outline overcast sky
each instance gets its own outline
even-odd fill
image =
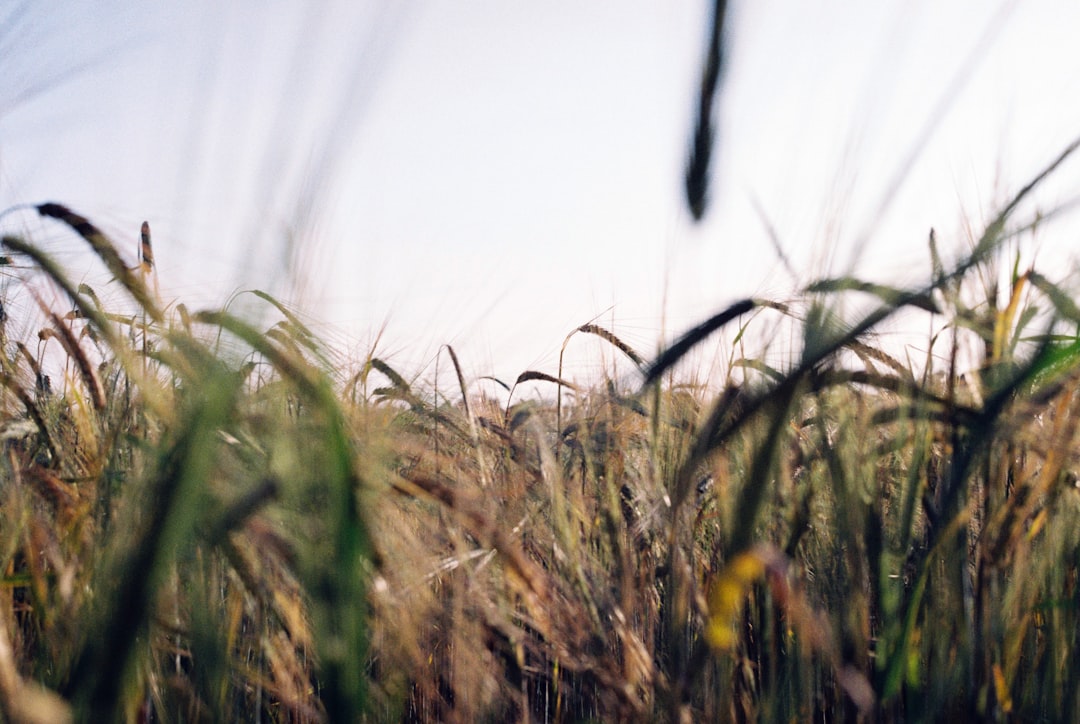
[[[680,191],[709,4],[700,2],[368,2],[27,3],[0,18],[0,206],[57,200],[94,219],[131,250],[143,219],[152,225],[163,295],[193,305],[222,303],[237,289],[258,287],[284,294],[315,319],[335,325],[327,337],[350,353],[361,355],[384,324],[383,352],[418,373],[443,343],[452,343],[470,372],[510,378],[528,367],[552,372],[563,337],[594,317],[643,352],[748,293],[782,298],[816,275],[853,269],[875,279],[914,283],[928,274],[927,232],[935,226],[942,246],[956,256],[966,245],[965,222],[976,227],[1080,132],[1080,53],[1074,44],[1080,6],[1047,0],[1002,5],[972,0],[952,2],[732,2],[727,75],[721,100],[712,207],[704,225],[691,224]],[[7,214],[0,222],[76,263],[78,246],[62,229],[25,214]],[[1062,221],[1034,240],[1053,277],[1066,277],[1077,243],[1076,226]],[[1038,199],[1044,209],[1074,198],[1080,176],[1071,166]],[[779,263],[757,204],[792,261],[797,280]],[[594,359],[598,344],[582,342],[575,355]]]

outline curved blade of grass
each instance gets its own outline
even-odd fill
[[[99,718],[105,721],[122,720],[123,683],[130,680],[133,655],[139,636],[145,632],[152,602],[172,560],[191,542],[205,489],[205,482],[216,464],[219,439],[218,432],[231,414],[239,386],[238,378],[216,366],[204,371],[200,381],[200,393],[191,396],[190,407],[176,431],[175,438],[167,443],[158,461],[150,492],[145,525],[134,535],[133,542],[108,574],[108,584],[101,589],[110,592],[89,629],[81,650],[75,657],[67,690],[84,720]]]
[[[774,382],[780,382],[783,378],[783,373],[760,360],[744,358],[740,358],[731,364],[735,367],[740,367],[757,371],[763,374]]]
[[[14,236],[3,236],[2,245],[16,252],[27,256],[50,278],[62,289],[82,315],[90,320],[98,329],[112,347],[116,348],[116,337],[104,314],[93,304],[89,302],[69,280],[59,265],[48,255],[34,246]]]
[[[694,482],[695,471],[708,455],[744,425],[764,406],[776,400],[782,403],[778,406],[786,409],[785,399],[790,395],[790,391],[827,359],[840,350],[857,341],[871,329],[895,312],[895,307],[883,306],[869,313],[854,325],[830,338],[824,338],[816,343],[812,351],[805,350],[800,364],[772,388],[760,393],[743,395],[736,412],[733,405],[733,388],[729,388],[714,406],[711,413],[694,438],[689,455],[680,467],[672,495],[673,507],[677,508],[685,499]],[[679,345],[683,354],[690,346],[716,328],[709,323],[715,320],[729,321],[736,316],[732,310],[742,308],[743,302],[713,318],[683,337],[692,344]],[[674,346],[652,365],[657,368],[662,359],[673,364],[680,356],[669,355]],[[656,379],[656,375],[651,375],[646,379]],[[747,300],[751,309],[754,302]],[[904,298],[898,302],[903,306]]]
[[[492,381],[501,387],[507,392],[511,392],[512,387],[501,380],[493,376],[489,375],[485,375],[478,378],[479,379]]]
[[[735,303],[687,332],[644,369],[644,386],[651,385],[687,354],[689,350],[716,331],[722,328],[738,317],[753,310],[759,304],[756,300],[748,298]]]
[[[870,294],[877,297],[886,304],[892,306],[906,305],[915,307],[937,315],[940,311],[928,293],[913,293],[885,285],[861,281],[851,277],[820,280],[808,286],[805,291],[812,293],[831,293],[847,291],[858,291]]]
[[[306,337],[310,339],[314,337],[310,329],[306,327],[298,317],[287,308],[284,304],[268,293],[264,291],[256,289],[251,289],[250,293],[274,306],[288,321]]]
[[[1031,284],[1042,292],[1050,301],[1059,315],[1073,322],[1080,324],[1080,309],[1073,300],[1071,295],[1066,292],[1057,285],[1051,282],[1040,273],[1033,270],[1027,273],[1027,277]]]
[[[685,175],[685,189],[687,202],[694,219],[699,222],[703,217],[707,208],[708,197],[709,171],[714,146],[714,106],[720,83],[724,57],[724,42],[723,31],[726,15],[726,0],[715,0],[713,11],[709,44],[702,72],[699,90],[697,115],[692,147]]]
[[[130,350],[113,327],[108,318],[96,304],[96,296],[88,296],[70,281],[59,265],[50,256],[31,244],[13,236],[4,236],[0,244],[27,257],[56,284],[60,287],[74,305],[80,316],[88,319],[117,359],[122,362],[128,375],[140,381],[143,376],[142,363],[134,360]],[[143,386],[145,404],[156,412],[166,414],[161,397],[153,392],[153,388]]]
[[[1041,387],[1050,387],[1053,382],[1075,371],[1080,365],[1080,338],[1073,337],[1063,340],[1052,338],[1031,341],[1041,341],[1046,351],[1042,359],[1038,360],[1034,375],[1035,383]],[[1058,392],[1054,388],[1053,395]],[[1067,345],[1061,342],[1068,341]]]
[[[957,278],[964,275],[970,269],[986,260],[997,248],[1005,236],[1005,223],[1023,200],[1080,147],[1080,136],[1067,145],[1065,149],[1027,184],[1018,191],[1009,202],[994,218],[981,235],[968,259],[954,270],[950,277]]]
[[[325,417],[324,464],[318,478],[326,487],[328,536],[332,543],[332,554],[328,559],[310,561],[301,573],[312,596],[313,617],[319,656],[320,677],[323,684],[322,697],[329,721],[355,721],[364,714],[366,698],[367,612],[364,573],[374,556],[367,526],[361,515],[359,495],[362,481],[355,467],[346,420],[328,379],[302,360],[298,360],[272,343],[251,326],[223,312],[203,312],[195,316],[199,321],[216,325],[238,337],[262,355],[315,404]]]
[[[860,340],[867,332],[905,306],[915,306],[929,294],[928,290],[900,293],[892,302],[868,313],[859,321],[845,330],[821,329],[811,348],[804,349],[803,358],[797,368],[791,371],[783,381],[771,390],[756,396],[748,396],[742,405],[742,413],[730,416],[723,398],[715,405],[709,418],[699,431],[678,477],[673,503],[681,502],[692,483],[694,471],[708,454],[748,421],[773,396],[784,395],[784,388],[797,382],[838,351]],[[739,315],[753,309],[757,304],[753,299],[748,299],[737,303],[688,332],[651,364],[646,373],[646,384],[653,382],[681,358],[695,344]],[[1001,227],[1008,215],[1030,191],[1080,145],[1079,138],[1048,167],[1018,193],[1004,211],[1000,213],[994,223]],[[988,228],[979,248],[953,270],[946,280],[960,277],[996,247],[997,239]]]
[[[321,364],[328,369],[332,367],[311,330],[300,320],[298,316],[289,310],[286,305],[268,293],[257,289],[247,290],[253,295],[272,305],[285,317],[289,324],[288,329],[297,342],[315,354]]]
[[[45,203],[36,207],[39,214],[45,217],[56,219],[66,224],[88,242],[92,249],[105,265],[112,277],[121,283],[148,314],[157,322],[162,320],[161,312],[147,290],[145,285],[122,260],[113,243],[93,224],[84,217],[57,203]]]
[[[85,386],[90,393],[91,400],[94,407],[99,412],[105,409],[106,401],[104,388],[96,371],[69,327],[55,312],[50,312],[49,315],[57,332],[57,336],[68,355],[76,364]]]

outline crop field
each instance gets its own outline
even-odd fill
[[[926,284],[905,290],[853,278],[819,279],[780,299],[747,298],[714,313],[658,353],[634,350],[613,330],[591,323],[568,331],[564,351],[585,341],[632,373],[579,382],[558,369],[522,370],[517,379],[470,378],[451,346],[442,348],[433,380],[409,377],[372,351],[356,360],[331,347],[293,310],[265,292],[246,292],[279,321],[260,327],[224,309],[196,310],[158,296],[149,225],[137,243],[117,245],[77,211],[55,203],[34,207],[43,224],[88,244],[125,298],[106,301],[24,234],[3,232],[3,261],[19,273],[3,304],[34,318],[1,317],[0,348],[0,710],[5,721],[772,721],[1079,720],[1080,700],[1078,554],[1080,550],[1080,315],[1074,291],[1024,260],[1016,244],[1047,216],[1021,217],[1025,199],[1075,146],[1024,187],[951,263],[930,234]],[[876,332],[899,315],[926,321],[921,360],[881,345]],[[702,342],[719,338],[727,352],[719,382],[700,383],[685,363]],[[797,341],[780,362],[749,342],[779,324]]]

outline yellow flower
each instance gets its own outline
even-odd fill
[[[726,566],[710,587],[708,598],[708,620],[705,632],[706,640],[714,650],[723,651],[731,650],[739,639],[733,629],[742,610],[743,603],[752,585],[763,577],[766,567],[766,562],[759,552],[751,550],[738,555]]]

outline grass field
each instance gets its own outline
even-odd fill
[[[91,221],[58,204],[43,204],[36,212],[89,244],[128,299],[112,309],[26,237],[4,236],[4,260],[28,271],[7,293],[38,300],[40,330],[3,315],[0,363],[0,708],[6,721],[773,721],[1076,720],[1080,717],[1079,458],[1080,316],[1073,293],[1012,251],[1039,220],[1016,217],[1041,175],[1011,201],[951,267],[929,240],[930,278],[921,289],[894,289],[851,278],[818,280],[784,299],[745,299],[717,312],[650,360],[607,329],[589,323],[575,330],[641,373],[579,383],[556,370],[524,370],[516,380],[468,379],[452,348],[443,348],[438,380],[419,383],[376,356],[345,360],[273,296],[250,292],[280,320],[267,330],[220,310],[199,312],[157,298],[149,227],[133,269]],[[924,359],[904,358],[878,342],[874,332],[900,314],[929,321]],[[723,386],[696,384],[680,364],[714,334],[731,341]],[[748,341],[780,324],[799,342],[780,365]],[[64,304],[45,305],[44,287],[58,289]]]

